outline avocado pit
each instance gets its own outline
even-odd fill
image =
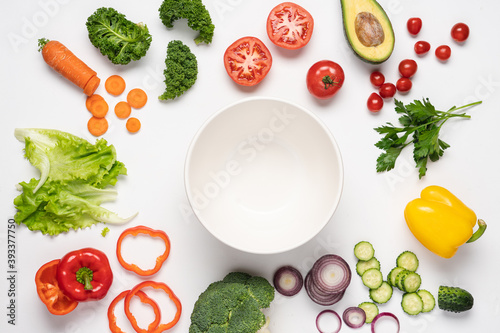
[[[384,42],[385,38],[384,30],[380,22],[372,13],[366,12],[361,12],[356,15],[355,22],[355,32],[357,37],[362,44],[367,47],[374,47],[380,45]]]

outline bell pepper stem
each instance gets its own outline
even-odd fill
[[[484,233],[486,229],[487,226],[483,219],[479,219],[477,223],[478,223],[478,228],[473,234],[467,242],[467,243],[471,243],[475,241],[481,237]]]
[[[83,284],[85,290],[92,290],[93,288],[91,282],[93,278],[93,271],[87,267],[82,267],[77,271],[76,276],[77,281]]]

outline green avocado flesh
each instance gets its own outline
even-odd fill
[[[359,58],[369,63],[378,64],[387,60],[393,52],[395,39],[391,22],[383,8],[374,0],[340,0],[342,9],[344,31],[347,40],[351,48]]]

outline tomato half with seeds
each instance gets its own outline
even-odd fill
[[[314,20],[310,13],[302,7],[292,2],[284,2],[273,8],[270,13],[267,20],[267,33],[270,39],[275,45],[288,49],[298,49],[303,47],[309,42],[313,32],[314,26]]]
[[[342,67],[338,64],[329,60],[321,60],[312,65],[308,71],[306,78],[307,87],[310,93],[315,97],[319,99],[327,99],[333,97],[343,85],[345,76]]]
[[[268,73],[272,65],[272,57],[270,52],[263,42],[259,38],[249,36],[247,37],[242,37],[230,45],[224,53],[224,65],[227,72],[233,81],[240,85],[247,86],[253,86],[259,83]]]

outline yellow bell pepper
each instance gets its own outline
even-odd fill
[[[404,211],[405,220],[409,228],[415,237],[428,249],[434,253],[444,258],[450,258],[454,256],[459,247],[467,242],[472,242],[476,240],[485,232],[486,225],[482,219],[478,221],[475,213],[460,200],[448,190],[442,187],[433,185],[423,189],[420,197],[409,202]],[[477,222],[478,226],[477,232],[472,232]]]

